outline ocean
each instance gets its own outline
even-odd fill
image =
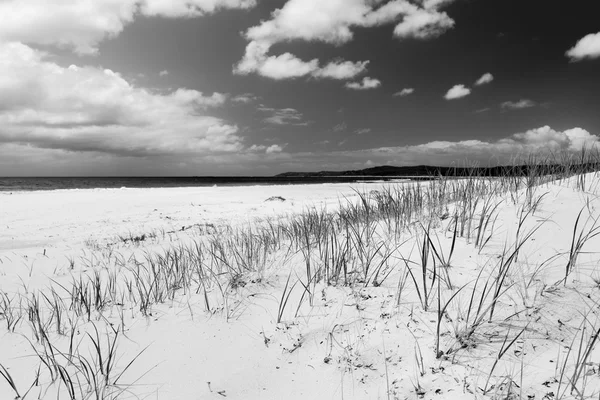
[[[394,177],[339,176],[341,177],[16,177],[0,178],[0,192],[57,190],[62,189],[128,188],[154,188],[187,187],[234,186],[302,184],[343,183],[406,180]]]

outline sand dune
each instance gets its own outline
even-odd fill
[[[78,190],[0,194],[0,398],[169,399],[339,399],[586,398],[600,394],[597,303],[600,298],[598,203],[596,174],[587,174],[583,185],[578,177],[556,180],[540,179],[534,187],[511,188],[508,179],[478,179],[408,183],[328,184],[324,185],[162,189]],[[286,200],[264,201],[278,195]]]

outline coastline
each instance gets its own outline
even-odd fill
[[[337,207],[344,196],[355,196],[354,189],[376,190],[396,183],[375,182],[371,183],[338,183],[299,185],[239,186],[206,187],[99,189],[61,189],[46,191],[0,192],[0,219],[4,226],[0,233],[0,251],[28,248],[19,243],[24,240],[36,242],[38,247],[68,244],[72,246],[80,245],[87,240],[106,241],[121,235],[133,234],[138,235],[158,230],[172,231],[195,224],[213,224],[249,222],[256,218],[273,217],[288,213],[297,213],[308,207]],[[265,202],[269,197],[282,196],[286,201]]]

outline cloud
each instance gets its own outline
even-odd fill
[[[97,52],[99,43],[108,38],[112,38],[120,34],[126,25],[131,24],[138,15],[164,17],[194,17],[228,8],[250,8],[256,4],[256,0],[86,0],[53,2],[50,6],[47,0],[2,0],[0,4],[0,16],[10,16],[1,19],[0,28],[0,42],[14,41],[28,44],[49,45],[72,49],[79,54],[93,54]]]
[[[518,133],[513,135],[509,138],[498,142],[497,146],[507,145],[524,147],[531,151],[536,151],[537,149],[579,151],[584,147],[594,147],[599,141],[598,137],[581,128],[575,128],[566,130],[561,132],[554,130],[548,126],[538,128],[530,130],[523,133]]]
[[[263,152],[267,154],[271,154],[280,153],[283,151],[283,147],[279,145],[275,144],[274,144],[270,146],[260,145],[253,145],[247,149],[250,152]]]
[[[331,169],[339,170],[364,168],[365,162],[371,161],[373,165],[466,165],[474,163],[485,166],[490,165],[505,165],[525,159],[531,154],[546,155],[553,153],[572,153],[580,150],[584,147],[589,148],[600,146],[600,138],[584,129],[578,127],[561,131],[554,130],[547,125],[515,134],[497,140],[485,141],[476,139],[457,141],[436,141],[410,146],[383,147],[357,150],[345,150],[311,153],[306,152],[290,154],[290,158],[298,165],[316,170]]]
[[[400,32],[397,36],[409,36],[421,38],[433,37],[450,28],[454,23],[446,14],[437,11],[443,4],[451,2],[425,2],[421,7],[406,0],[392,0],[378,7],[382,1],[362,0],[330,0],[326,2],[319,0],[288,0],[281,8],[274,11],[270,19],[248,29],[245,36],[250,40],[273,44],[292,40],[319,41],[332,44],[339,44],[349,42],[353,37],[352,27],[371,27],[398,22],[396,30]]]
[[[311,75],[316,78],[345,79],[352,78],[364,72],[369,61],[361,61],[355,62],[339,60],[328,63],[325,67],[321,68],[318,59],[314,59],[309,61],[304,61],[290,53],[286,53],[276,56],[268,56],[270,45],[264,43],[252,41],[246,46],[246,53],[243,59],[238,64],[234,66],[234,73],[241,75],[247,75],[252,73],[256,73],[261,76],[277,80],[290,79],[294,79]]]
[[[480,86],[486,84],[491,83],[494,79],[493,75],[490,73],[486,73],[480,77],[475,83],[475,85]]]
[[[334,131],[332,132],[339,132],[346,131],[347,129],[347,123],[346,125],[345,121],[334,126],[332,130]]]
[[[164,71],[160,71],[159,76],[161,76],[161,77],[169,75],[169,71],[167,70],[162,70]]]
[[[534,101],[527,99],[522,99],[516,102],[508,101],[501,103],[501,107],[504,109],[515,110],[529,108],[536,106],[536,104]]]
[[[157,16],[174,18],[183,17],[195,17],[213,13],[221,9],[247,9],[252,8],[257,5],[257,0],[142,0],[138,2],[141,13],[146,16]]]
[[[226,101],[227,95],[219,93],[205,95],[199,91],[181,88],[169,93],[158,93],[134,86],[119,74],[111,70],[87,66],[80,67],[73,65],[65,68],[49,60],[47,54],[20,43],[0,43],[0,136],[0,142],[19,144],[48,149],[60,149],[72,152],[96,152],[114,155],[142,157],[154,155],[175,154],[194,154],[199,155],[223,152],[235,152],[244,149],[243,139],[237,135],[238,128],[220,119],[205,114],[208,109],[220,106]]]
[[[279,172],[309,170],[339,170],[364,168],[366,162],[370,160],[370,165],[471,165],[475,163],[482,166],[507,164],[526,160],[529,155],[570,154],[584,147],[593,148],[600,146],[600,138],[581,127],[559,131],[546,125],[494,140],[435,141],[411,146],[382,147],[351,150],[343,146],[349,141],[337,143],[326,141],[314,143],[319,145],[314,151],[290,152],[285,144],[256,145],[234,152],[215,152],[199,156],[182,157],[178,154],[161,158],[159,163],[152,157],[121,157],[116,159],[100,153],[82,153],[51,150],[11,143],[0,144],[0,169],[8,175],[24,175],[23,170],[38,176],[46,174],[65,175],[79,174],[86,175],[100,174],[109,175],[130,173],[153,175],[167,171],[171,174],[193,174],[200,170],[204,174],[239,174],[241,170],[255,174],[272,175]],[[338,150],[332,151],[325,150],[333,147]],[[266,152],[271,147],[270,153]]]
[[[350,82],[346,83],[345,87],[349,89],[356,90],[366,90],[373,89],[377,88],[381,86],[381,82],[377,79],[369,77],[364,77],[362,81],[360,82]]]
[[[294,125],[301,126],[308,125],[308,122],[303,122],[303,114],[297,110],[293,108],[285,108],[281,109],[271,108],[262,106],[258,108],[258,110],[264,112],[272,114],[264,119],[264,121],[270,124],[279,125]]]
[[[258,100],[258,97],[251,93],[243,93],[245,94],[238,95],[231,98],[231,101],[235,103],[239,103],[248,104]]]
[[[270,146],[266,149],[266,154],[280,153],[284,150],[283,149],[280,145],[275,144]]]
[[[314,59],[308,62],[304,62],[295,56],[289,53],[285,53],[278,56],[271,56],[264,59],[259,68],[259,75],[277,80],[298,78],[310,74],[318,69],[318,60]]]
[[[397,92],[392,95],[394,97],[404,97],[414,93],[415,89],[413,88],[405,88],[400,91]]]
[[[593,34],[589,34],[579,40],[575,45],[564,54],[568,57],[573,61],[579,61],[587,58],[592,59],[600,57],[600,32]]]
[[[366,71],[366,67],[369,61],[361,61],[357,62],[345,61],[340,61],[338,62],[330,62],[324,67],[314,72],[313,76],[320,78],[330,78],[339,80],[350,79]]]
[[[358,135],[366,134],[371,132],[371,129],[369,128],[361,128],[363,129],[358,129],[354,132]]]
[[[282,7],[272,12],[270,19],[248,29],[244,35],[248,42],[243,58],[233,69],[235,74],[246,74],[255,73],[267,77],[274,77],[263,68],[274,57],[267,55],[272,46],[278,43],[294,41],[321,42],[338,45],[349,42],[353,39],[353,29],[378,26],[393,23],[397,23],[393,34],[400,39],[413,38],[424,39],[436,37],[454,26],[454,21],[445,13],[438,9],[451,1],[426,1],[416,4],[407,0],[392,0],[382,5],[382,0],[287,0]],[[290,74],[289,78],[308,75],[338,79],[351,79],[365,70],[366,61],[355,62],[347,61],[330,63],[320,69],[318,60],[303,61],[288,53],[284,53],[285,62],[293,60],[297,67],[301,65],[306,68],[298,68],[296,74]],[[274,79],[284,79],[282,74],[275,74]]]
[[[459,84],[454,86],[450,89],[448,91],[445,95],[444,98],[447,100],[453,100],[461,98],[468,96],[471,92],[471,90],[463,85],[464,84]]]
[[[257,73],[261,76],[277,80],[299,78],[311,74],[319,69],[319,63],[317,59],[306,62],[289,53],[285,53],[278,56],[266,56],[270,46],[256,42],[251,42],[246,49],[246,55],[244,59],[234,67],[235,74],[247,75],[251,73]]]
[[[511,157],[519,156],[526,156],[530,154],[566,151],[578,151],[584,147],[594,147],[600,143],[600,138],[581,128],[574,128],[563,131],[557,131],[548,126],[545,126],[514,134],[508,137],[493,141],[467,140],[454,142],[446,141],[435,141],[424,144],[393,149],[387,147],[388,151],[413,152],[419,152],[435,157],[441,155],[454,157],[454,160],[479,158],[483,159],[490,156],[498,156],[499,161],[505,163],[511,161]]]
[[[394,30],[394,35],[400,38],[409,38],[426,39],[439,36],[448,30],[454,27],[454,21],[444,12],[439,12],[435,10],[424,8],[408,13],[404,18],[402,22],[397,25]]]

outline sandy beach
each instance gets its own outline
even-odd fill
[[[401,200],[419,192],[422,200],[441,188],[440,182],[348,184],[211,188],[71,190],[0,193],[2,232],[0,239],[0,364],[6,378],[0,381],[0,398],[78,398],[237,399],[572,398],[579,390],[592,395],[600,390],[596,346],[598,286],[597,257],[597,176],[588,173],[583,191],[575,178],[541,183],[532,190],[499,191],[499,180],[445,181],[447,195],[469,188],[477,200],[466,218],[459,217],[469,206],[458,198],[426,207],[411,205],[416,218],[408,225],[385,212],[383,198]],[[582,244],[574,254],[572,243]],[[571,268],[565,280],[565,264]]]
[[[322,0],[0,0],[0,400],[600,400],[600,33],[596,1]]]

